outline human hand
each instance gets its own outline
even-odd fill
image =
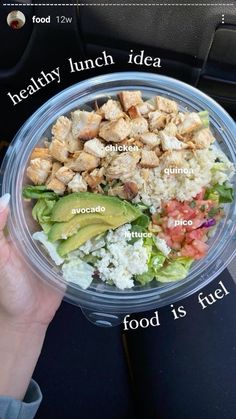
[[[25,394],[42,348],[47,328],[61,302],[63,296],[61,292],[55,290],[36,276],[30,269],[24,261],[14,245],[5,235],[4,231],[9,213],[9,205],[10,195],[7,194],[0,198],[0,372],[0,395],[7,396],[22,400]]]
[[[4,234],[4,230],[9,213],[9,209],[8,204],[11,196],[7,194],[0,198],[0,318],[18,328],[29,327],[30,324],[48,325],[52,319],[62,300],[62,293],[54,289],[45,282],[40,280],[29,268],[20,255],[16,248]]]

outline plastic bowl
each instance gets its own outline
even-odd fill
[[[88,290],[82,290],[77,286],[72,284],[68,285],[63,279],[60,268],[56,267],[41,247],[32,240],[32,233],[38,229],[31,216],[32,203],[24,201],[21,195],[22,187],[28,182],[25,175],[25,171],[33,148],[43,142],[42,138],[50,134],[50,127],[61,114],[66,115],[76,108],[86,109],[94,106],[94,102],[103,103],[108,97],[115,97],[120,90],[141,90],[146,100],[157,94],[166,96],[177,101],[181,109],[197,111],[209,110],[211,127],[220,147],[232,162],[236,164],[236,151],[235,147],[236,127],[231,117],[213,100],[198,90],[186,84],[171,78],[143,72],[121,72],[92,78],[74,85],[61,92],[48,101],[27,120],[14,139],[8,150],[1,168],[1,194],[8,192],[12,195],[11,206],[11,215],[8,226],[10,236],[32,270],[43,280],[58,288],[66,288],[65,296],[66,300],[81,307],[83,311],[90,320],[99,325],[107,326],[114,325],[122,321],[122,314],[149,310],[173,303],[198,291],[220,274],[230,262],[236,252],[234,238],[236,227],[236,201],[226,207],[226,216],[221,222],[214,237],[210,239],[210,248],[206,257],[194,264],[187,278],[183,280],[166,284],[151,283],[145,287],[137,286],[130,290],[121,291],[103,283],[93,284]]]

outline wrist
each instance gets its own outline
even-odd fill
[[[28,328],[23,324],[18,327],[18,325],[11,321],[2,322],[0,318],[0,368],[1,372],[0,379],[0,395],[5,396],[12,397],[16,399],[22,400],[26,392],[32,375],[43,345],[44,340],[47,327],[41,324],[28,324]]]
[[[15,334],[21,336],[33,335],[34,336],[38,335],[45,334],[50,322],[46,322],[44,323],[30,320],[23,317],[22,318],[18,316],[16,319],[14,316],[5,316],[0,314],[0,334],[3,330],[3,333],[10,333]]]

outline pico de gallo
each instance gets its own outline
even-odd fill
[[[157,214],[153,214],[152,219],[153,224],[160,226],[161,230],[159,234],[159,237],[165,240],[168,246],[179,256],[189,257],[198,260],[205,256],[208,250],[207,240],[209,231],[224,217],[224,209],[219,204],[219,200],[207,199],[206,191],[204,189],[190,202],[180,202],[176,200],[172,200],[162,205],[162,212]]]

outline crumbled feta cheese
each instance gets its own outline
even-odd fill
[[[170,247],[168,247],[168,246],[164,239],[162,239],[157,236],[153,239],[155,240],[156,247],[162,252],[164,256],[168,256],[168,255],[171,251]]]
[[[93,239],[89,240],[78,249],[86,255],[87,255],[93,251],[97,250],[105,246],[105,242],[104,238],[96,237]]]
[[[106,248],[102,248],[91,253],[99,258],[95,263],[96,268],[100,273],[101,279],[104,281],[108,281],[112,280],[115,285],[120,289],[132,288],[134,284],[132,278],[133,275],[140,274],[147,272],[148,268],[147,264],[148,258],[148,253],[146,249],[143,245],[143,240],[141,239],[137,241],[132,245],[127,242],[129,240],[126,233],[130,230],[131,224],[127,224],[114,231],[109,231],[106,238]]]

